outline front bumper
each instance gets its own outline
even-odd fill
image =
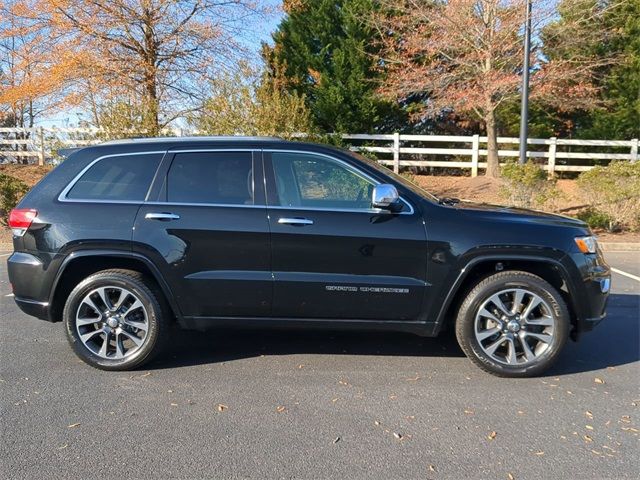
[[[582,282],[578,289],[577,296],[575,300],[576,312],[576,320],[572,334],[572,339],[577,340],[582,333],[593,330],[606,316],[606,309],[611,287],[611,278],[610,267],[605,263],[601,253],[593,255],[581,255],[580,260],[585,260],[580,269],[582,272]]]

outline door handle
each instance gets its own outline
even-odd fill
[[[314,222],[312,220],[304,218],[279,218],[278,221],[279,224],[294,225],[313,225]]]
[[[171,220],[176,220],[180,219],[180,216],[176,214],[165,212],[160,212],[156,213],[146,213],[145,218],[145,219],[156,220],[168,221]]]

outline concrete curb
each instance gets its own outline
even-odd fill
[[[640,252],[640,243],[624,242],[598,242],[603,251],[608,252]]]

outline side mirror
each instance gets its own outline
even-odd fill
[[[392,212],[399,212],[402,208],[398,192],[395,186],[388,184],[379,184],[374,187],[372,197],[372,206],[376,208],[388,210]]]

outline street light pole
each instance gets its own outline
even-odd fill
[[[530,60],[531,22],[531,18],[532,0],[526,0],[525,32],[524,47],[524,56],[522,80],[521,115],[520,136],[519,161],[520,165],[526,163],[527,157],[528,120],[529,81]]]

